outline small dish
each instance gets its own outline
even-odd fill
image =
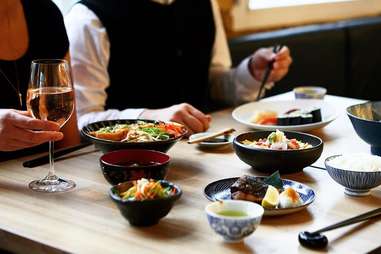
[[[206,206],[205,210],[209,224],[215,232],[223,237],[226,242],[239,242],[254,232],[260,223],[264,212],[263,207],[255,203],[241,200],[226,200],[224,201],[220,201],[214,202]]]
[[[348,169],[342,169],[335,167],[330,164],[330,161],[341,155],[335,155],[328,157],[325,161],[325,166],[329,174],[334,181],[341,185],[345,187],[344,193],[351,196],[366,196],[370,194],[371,189],[381,185],[381,171],[371,172],[365,172],[355,171]]]
[[[160,219],[166,216],[169,212],[173,206],[176,201],[181,197],[182,193],[180,187],[168,181],[164,180],[160,180],[161,185],[164,187],[169,187],[175,189],[175,194],[170,196],[166,198],[155,199],[151,200],[141,200],[143,201],[135,200],[132,201],[128,200],[123,200],[118,194],[126,191],[133,186],[133,181],[125,182],[114,186],[110,189],[109,194],[111,198],[117,205],[122,215],[128,220],[131,225],[136,226],[150,226],[158,223]]]
[[[115,185],[124,182],[134,180],[138,180],[142,178],[153,179],[164,179],[167,173],[170,160],[170,157],[166,154],[158,151],[138,149],[134,150],[125,149],[123,150],[119,150],[106,153],[100,157],[100,164],[104,177],[110,184]]]
[[[282,179],[283,184],[285,189],[287,187],[292,187],[296,191],[297,191],[302,201],[302,205],[297,207],[289,208],[284,208],[264,209],[264,216],[276,216],[288,214],[292,213],[297,212],[306,208],[315,201],[315,193],[312,188],[304,184],[294,181],[286,179]],[[212,201],[227,200],[231,200],[231,196],[230,187],[237,181],[238,177],[233,177],[219,180],[211,183],[206,186],[204,190],[204,194],[208,200]],[[258,178],[264,178],[263,176]]]
[[[327,92],[327,89],[323,87],[315,86],[302,86],[298,87],[295,87],[293,90],[295,97],[295,99],[323,99]]]
[[[198,143],[198,146],[201,148],[214,149],[219,149],[226,148],[231,145],[234,138],[234,136],[230,134],[225,134],[227,135],[223,135],[213,138],[209,139],[209,140]],[[191,141],[197,138],[200,138],[205,136],[211,134],[211,132],[200,132],[202,133],[197,133],[192,135],[189,137],[189,141]]]

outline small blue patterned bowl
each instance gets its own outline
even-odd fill
[[[374,188],[381,185],[381,171],[375,172],[365,172],[353,171],[349,169],[342,169],[334,167],[330,165],[330,161],[335,158],[342,155],[335,155],[328,157],[325,161],[325,166],[329,174],[336,182],[345,187],[345,194],[352,196],[365,196],[370,194],[370,189]]]
[[[215,232],[223,237],[225,241],[230,242],[238,242],[244,240],[242,239],[254,232],[260,223],[263,215],[264,211],[263,207],[255,203],[247,201],[239,200],[225,200],[223,201],[217,201],[210,204],[206,206],[205,210],[207,214],[208,221],[211,227]],[[245,214],[242,216],[236,216],[222,215],[220,213],[230,211],[242,213]]]

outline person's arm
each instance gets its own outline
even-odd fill
[[[235,69],[231,69],[231,59],[226,36],[223,26],[222,20],[218,5],[216,0],[211,0],[213,12],[216,31],[215,40],[209,73],[209,78],[212,85],[211,90],[212,98],[218,101],[222,101],[231,105],[236,105],[243,102],[255,100],[259,91],[260,81],[265,71],[268,62],[275,58],[274,68],[269,78],[269,83],[266,84],[266,88],[269,89],[273,86],[273,82],[278,81],[287,73],[288,67],[291,61],[287,47],[277,55],[273,55],[270,48],[257,50],[253,55],[243,60]],[[265,91],[263,90],[262,97]]]
[[[144,109],[128,109],[121,111],[113,109],[104,111],[107,97],[106,90],[110,82],[107,69],[110,55],[110,45],[105,27],[103,25],[95,14],[95,13],[82,4],[76,4],[65,18],[65,24],[70,43],[71,61],[77,105],[78,123],[80,129],[87,124],[96,121],[123,118],[137,118]]]

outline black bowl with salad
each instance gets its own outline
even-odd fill
[[[82,136],[91,141],[104,153],[111,151],[123,149],[141,149],[154,150],[163,152],[167,152],[174,144],[186,134],[187,130],[183,125],[176,123],[151,120],[129,119],[124,119],[120,120],[110,120],[95,122],[88,125],[82,128],[81,133]]]
[[[278,170],[281,173],[291,173],[301,171],[306,167],[315,162],[321,155],[323,148],[323,141],[317,136],[299,132],[281,131],[277,130],[275,131],[256,131],[243,133],[239,135],[234,139],[233,144],[234,149],[238,157],[244,162],[248,164],[257,170],[268,173],[272,173]]]
[[[132,226],[150,226],[158,223],[160,219],[167,215],[175,203],[182,195],[182,191],[179,186],[165,180],[156,180],[143,178],[136,181],[129,181],[113,186],[110,190],[109,194],[112,199],[117,205],[121,213],[129,222]]]

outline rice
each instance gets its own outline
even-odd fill
[[[363,154],[359,153],[357,154],[348,154],[336,157],[333,159],[328,161],[328,164],[333,167],[345,170],[348,170],[362,172],[377,172],[381,171],[381,157],[379,156],[372,155],[368,154]]]

